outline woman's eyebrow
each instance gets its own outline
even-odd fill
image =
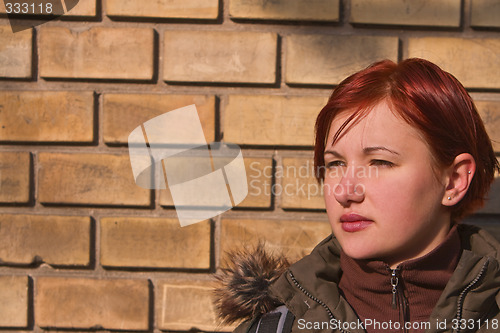
[[[386,151],[392,154],[400,156],[400,153],[383,146],[375,146],[373,147],[367,147],[363,148],[363,153],[367,155],[374,153],[381,150]],[[323,155],[327,155],[329,154],[334,156],[335,157],[339,158],[343,158],[343,155],[338,152],[334,150],[325,150]]]
[[[363,152],[366,154],[370,154],[380,150],[389,152],[390,153],[396,155],[400,155],[399,153],[386,147],[382,146],[377,146],[373,147],[367,147],[363,148]]]
[[[339,158],[343,158],[343,156],[339,153],[337,151],[331,150],[326,150],[325,152],[324,150],[324,155],[330,154],[334,156],[335,157]]]

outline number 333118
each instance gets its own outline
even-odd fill
[[[6,14],[39,14],[44,15],[49,14],[53,14],[53,6],[51,2],[46,3],[42,3],[36,4],[33,2],[16,2],[12,1],[12,2],[5,2]]]

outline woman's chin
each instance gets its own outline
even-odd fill
[[[342,246],[343,252],[352,259],[361,260],[373,259],[379,257],[378,253],[375,249],[371,249],[361,245],[362,246]]]

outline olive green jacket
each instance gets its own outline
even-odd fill
[[[473,332],[500,332],[500,269],[499,265],[500,251],[500,243],[484,230],[468,225],[459,225],[458,229],[463,250],[457,267],[437,303],[428,322],[417,324],[426,329],[417,332],[452,332],[456,333]],[[271,285],[268,292],[288,309],[295,317],[292,327],[292,332],[338,332],[361,333],[365,331],[355,312],[339,292],[338,285],[341,276],[340,259],[340,247],[336,239],[331,236],[320,243],[310,254],[294,264]],[[261,318],[254,318],[243,323],[234,332],[248,332],[250,327]],[[388,328],[387,332],[404,332],[403,328],[395,331],[396,326],[387,326],[391,323],[377,323]]]

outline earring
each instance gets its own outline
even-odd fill
[[[449,196],[446,198],[449,200],[453,199]]]
[[[471,171],[468,171],[468,174],[471,174]]]

